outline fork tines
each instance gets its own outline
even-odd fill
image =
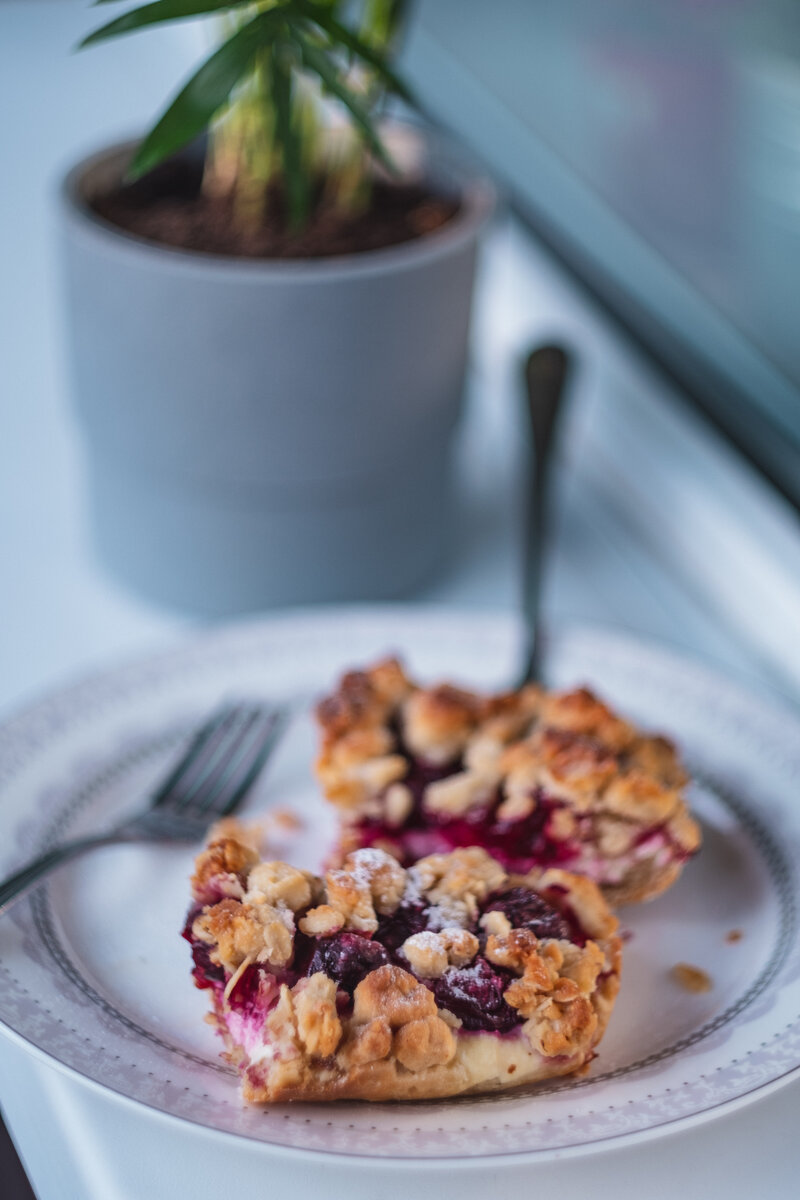
[[[200,730],[181,761],[153,797],[153,806],[194,817],[216,815],[221,817],[231,812],[253,782],[281,732],[285,718],[284,710],[271,706],[248,704],[231,704],[224,707]]]

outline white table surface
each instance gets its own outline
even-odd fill
[[[538,337],[563,336],[580,348],[582,362],[562,458],[559,515],[546,601],[555,620],[586,620],[628,628],[699,656],[760,690],[800,696],[800,527],[788,508],[654,376],[575,287],[511,221],[500,219],[485,256],[476,313],[474,363],[458,461],[460,532],[439,580],[411,599],[436,604],[508,609],[517,602],[518,355]],[[0,201],[0,710],[10,711],[65,679],[162,646],[191,628],[188,619],[130,596],[102,574],[86,538],[79,441],[64,383],[53,210],[58,175],[77,156],[144,124],[195,59],[202,38],[195,28],[174,26],[75,56],[69,48],[97,17],[81,0],[0,0],[0,145],[4,170]],[[634,1153],[613,1183],[618,1198],[643,1194],[650,1169],[669,1167],[685,1195],[747,1197],[769,1177],[770,1197],[793,1197],[800,1156],[794,1126],[800,1091],[796,1085],[735,1116]],[[8,1058],[0,1093],[12,1130],[26,1152],[38,1127],[22,1098],[24,1088],[11,1086],[12,1064]],[[28,1164],[44,1200],[69,1192],[50,1190],[52,1173],[29,1151]],[[96,1187],[82,1192],[86,1200],[108,1200]]]

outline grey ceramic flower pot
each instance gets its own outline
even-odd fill
[[[60,195],[68,342],[74,394],[85,443],[91,517],[99,556],[114,574],[150,598],[201,614],[218,615],[298,602],[388,598],[408,591],[430,574],[442,557],[446,540],[450,454],[464,380],[477,238],[493,207],[491,184],[437,158],[436,168],[462,195],[461,213],[438,231],[397,247],[339,258],[283,262],[240,260],[166,248],[126,234],[95,215],[86,198],[118,178],[130,148],[120,146],[83,161],[67,177]]]

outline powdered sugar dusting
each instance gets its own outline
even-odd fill
[[[469,912],[465,904],[453,899],[443,899],[438,904],[429,906],[426,914],[429,930],[440,931],[451,927],[465,928],[469,923]]]
[[[419,871],[415,866],[406,871],[406,884],[401,902],[408,904],[415,904],[420,903],[423,899],[423,890]]]
[[[446,973],[448,976],[448,981],[454,989],[463,988],[463,984],[475,983],[482,979],[484,974],[484,968],[482,963],[476,962],[471,965],[459,968],[450,967]]]
[[[385,851],[374,847],[364,847],[352,852],[349,857],[348,869],[350,874],[359,888],[369,888],[374,875],[380,870],[388,865],[395,868],[399,866],[394,858]]]
[[[404,948],[410,944],[414,947],[427,950],[436,951],[441,948],[442,944],[439,934],[430,930],[424,930],[409,937],[404,945]]]

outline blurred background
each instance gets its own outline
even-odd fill
[[[612,0],[599,6],[588,0],[568,0],[558,5],[512,0],[486,5],[430,0],[419,5],[412,27],[409,68],[431,111],[451,125],[505,178],[534,229],[648,348],[658,354],[710,415],[746,448],[795,503],[800,499],[800,355],[795,314],[800,242],[800,8],[790,0]]]
[[[621,624],[669,641],[795,695],[800,675],[797,617],[800,601],[800,339],[796,333],[800,251],[800,7],[792,0],[566,0],[556,6],[541,0],[420,0],[411,6],[400,63],[428,116],[495,178],[505,196],[483,255],[474,315],[470,376],[456,455],[455,518],[438,574],[415,591],[417,601],[513,608],[518,595],[520,481],[519,358],[539,338],[557,336],[574,347],[581,368],[561,449],[557,534],[546,591],[559,617]],[[0,325],[3,407],[0,419],[0,545],[5,563],[0,660],[6,705],[71,672],[153,645],[187,625],[187,615],[141,600],[104,573],[88,536],[83,456],[66,380],[63,302],[55,198],[61,176],[80,155],[144,127],[210,44],[207,21],[177,22],[77,54],[72,49],[98,16],[81,0],[0,0],[0,93],[5,182],[0,199]]]
[[[519,594],[520,359],[537,340],[554,336],[571,344],[580,366],[560,451],[556,529],[546,600],[557,618],[617,624],[661,639],[794,697],[800,687],[800,535],[800,341],[796,334],[800,246],[800,8],[791,0],[567,0],[555,6],[542,0],[420,0],[410,8],[401,62],[429,120],[448,132],[500,186],[503,197],[481,260],[464,415],[456,449],[454,521],[437,573],[405,599],[513,610]],[[63,299],[55,199],[62,175],[80,155],[144,127],[210,44],[207,22],[178,22],[75,55],[71,49],[98,17],[82,0],[0,0],[0,93],[5,183],[0,199],[0,325],[3,409],[0,419],[0,545],[5,563],[0,661],[5,709],[65,676],[166,641],[195,619],[135,595],[104,572],[89,537],[84,461],[66,379]]]

